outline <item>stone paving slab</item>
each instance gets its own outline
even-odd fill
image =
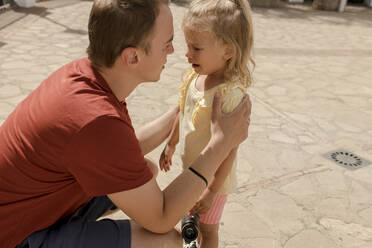
[[[221,223],[221,247],[232,248],[240,247],[245,248],[368,248],[372,247],[372,180],[372,165],[355,170],[348,170],[325,158],[322,154],[339,149],[347,150],[370,161],[372,156],[372,9],[358,6],[347,6],[344,13],[316,11],[306,5],[286,5],[278,9],[253,8],[255,34],[255,60],[254,83],[249,91],[253,104],[250,132],[248,140],[240,147],[238,172],[239,184],[238,191],[230,196]],[[72,60],[84,56],[87,45],[87,24],[91,1],[70,0],[41,2],[33,10],[23,11],[24,17],[0,29],[0,125],[21,100],[55,69]],[[187,3],[174,1],[171,6],[175,19],[175,53],[169,57],[160,82],[141,85],[128,99],[128,106],[135,126],[139,126],[151,120],[176,104],[181,75],[189,67],[184,56],[186,49],[180,26]],[[181,171],[177,157],[172,170],[166,174],[160,173],[158,180],[163,189]],[[161,146],[148,156],[156,162],[161,151]],[[112,217],[123,218],[123,214],[118,213]]]
[[[0,29],[2,29],[11,24],[26,16],[26,14],[25,13],[21,13],[13,11],[9,11],[4,9],[5,10],[0,11]],[[3,12],[5,13],[2,13]]]

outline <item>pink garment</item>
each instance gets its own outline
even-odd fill
[[[218,224],[220,221],[225,204],[227,200],[227,194],[217,194],[211,207],[208,211],[208,212],[204,214],[200,214],[200,222],[204,224]]]

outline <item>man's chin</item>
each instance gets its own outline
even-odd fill
[[[144,82],[154,83],[158,82],[160,79],[160,74],[157,78],[149,79]]]

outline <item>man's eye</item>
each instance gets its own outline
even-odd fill
[[[164,51],[168,50],[168,45],[167,45],[161,50]]]

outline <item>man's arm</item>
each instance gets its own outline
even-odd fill
[[[168,136],[171,130],[174,121],[176,116],[179,111],[179,107],[175,107],[169,111],[153,121],[143,126],[136,131],[136,135],[140,145],[142,152],[144,155],[150,152],[161,144]]]
[[[203,180],[189,170],[185,170],[166,188],[162,192],[154,178],[144,185],[131,190],[110,194],[109,197],[115,204],[118,207],[139,224],[150,231],[158,233],[165,233],[172,229],[183,216],[194,204],[199,198],[206,186]],[[215,97],[212,118],[212,122],[211,129],[212,135],[208,144],[191,166],[202,175],[210,182],[213,178],[219,166],[234,147],[236,147],[247,138],[250,112],[251,106],[248,97],[245,97],[242,102],[232,114],[221,114],[221,101],[220,97]]]
[[[172,229],[184,215],[194,204],[199,198],[205,188],[205,183],[198,177],[188,170],[186,170],[181,174],[166,188],[162,192],[154,178],[144,185],[138,188],[108,195],[115,205],[141,226],[152,232],[159,233],[165,233]],[[217,143],[212,145],[208,145],[208,149],[204,150],[199,158],[192,165],[195,170],[201,171],[201,167],[207,167],[213,171],[222,160],[222,156],[215,156],[215,154],[223,154],[226,148],[222,145]],[[205,170],[204,176],[209,180],[213,178],[213,173],[207,174]]]

